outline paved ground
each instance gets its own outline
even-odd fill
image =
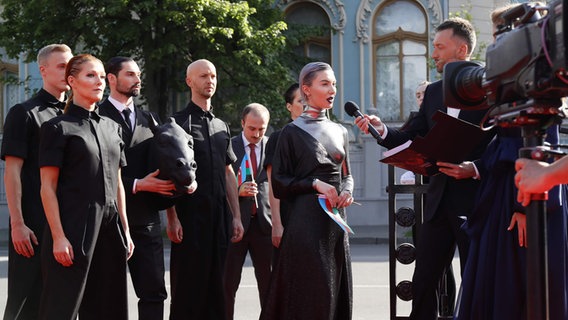
[[[386,228],[359,228],[355,231],[358,237],[351,240],[354,291],[353,320],[381,320],[390,318],[388,248],[386,238]],[[243,272],[242,280],[237,294],[235,312],[235,320],[251,320],[258,319],[260,309],[258,299],[258,293],[250,259],[247,258]],[[6,241],[0,241],[0,313],[3,313],[6,301],[7,245]],[[397,264],[397,281],[410,280],[415,264],[405,265]],[[136,296],[129,281],[129,300],[130,320],[137,320]],[[410,303],[398,300],[397,307],[397,316],[408,316],[410,309]],[[167,245],[166,260],[166,269],[169,269],[169,245]],[[166,320],[169,313],[169,298],[166,302]],[[454,270],[459,270],[458,260],[454,258]],[[166,275],[166,283],[169,284],[169,271]]]

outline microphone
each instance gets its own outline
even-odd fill
[[[356,118],[359,117],[363,117],[363,114],[361,113],[359,108],[357,104],[351,101],[349,101],[345,103],[344,108],[345,112],[349,115]],[[370,124],[369,123],[368,129],[369,133],[376,139],[378,143],[382,143],[383,141],[379,132]]]

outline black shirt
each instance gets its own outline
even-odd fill
[[[174,114],[172,118],[187,132],[193,135],[195,159],[197,164],[196,177],[198,188],[193,194],[181,196],[176,203],[177,214],[183,227],[190,230],[189,235],[184,235],[184,242],[188,241],[204,250],[210,250],[220,244],[225,246],[228,240],[231,217],[226,198],[226,167],[237,160],[232,148],[230,132],[227,124],[214,116],[211,112],[205,112],[191,101],[185,109]]]
[[[236,157],[232,149],[230,132],[227,124],[223,121],[217,118],[210,112],[205,112],[191,101],[185,109],[174,114],[173,117],[178,124],[193,136],[194,144],[195,160],[197,164],[196,178],[198,185],[195,195],[202,195],[207,194],[225,198],[225,174],[226,166],[231,164],[236,161]]]
[[[94,202],[103,205],[114,204],[117,198],[118,172],[119,168],[125,166],[126,162],[123,151],[124,146],[120,134],[120,126],[110,119],[99,116],[98,109],[91,112],[75,105],[71,105],[66,113],[47,122],[41,128],[41,135],[39,161],[40,167],[53,166],[60,168],[57,190],[57,194],[60,206],[60,213],[63,219],[65,214],[76,214],[83,211]]]
[[[60,101],[43,89],[41,89],[34,97],[22,103],[17,104],[10,109],[6,118],[5,123],[0,157],[4,161],[6,156],[12,156],[20,158],[24,160],[23,166],[21,172],[22,194],[21,202],[23,218],[27,226],[31,228],[37,234],[42,231],[45,221],[45,217],[40,196],[40,176],[38,162],[38,158],[40,135],[40,128],[43,123],[61,114],[65,104]]]

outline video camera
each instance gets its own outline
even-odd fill
[[[486,67],[474,62],[464,61],[448,63],[444,68],[443,77],[444,105],[462,109],[480,109],[493,108],[488,113],[492,116],[513,111],[533,104],[560,107],[562,97],[568,96],[568,62],[566,55],[568,32],[565,19],[568,8],[568,0],[557,0],[545,6],[528,3],[520,4],[504,12],[501,16],[505,22],[496,32],[496,41],[486,49]],[[547,14],[541,17],[540,13],[545,10]]]

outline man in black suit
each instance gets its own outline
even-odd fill
[[[167,296],[164,277],[165,271],[161,222],[157,205],[154,203],[152,193],[171,195],[174,188],[173,182],[157,179],[158,170],[149,167],[148,163],[150,148],[150,140],[153,136],[149,122],[159,118],[135,106],[132,98],[138,96],[141,88],[140,79],[141,72],[136,62],[126,57],[114,57],[109,60],[105,66],[111,95],[100,105],[100,114],[110,118],[122,126],[123,140],[125,144],[125,153],[127,160],[127,166],[122,169],[122,178],[126,194],[126,204],[131,236],[136,248],[132,257],[128,262],[130,272],[135,291],[139,299],[138,306],[139,319],[163,319],[164,313],[164,301]]]
[[[473,208],[474,197],[479,184],[477,169],[473,160],[479,159],[489,141],[484,141],[468,156],[467,161],[457,164],[438,162],[441,174],[430,177],[423,218],[423,222],[417,241],[416,265],[412,282],[413,288],[413,306],[410,319],[438,319],[436,289],[444,269],[451,261],[457,244],[460,255],[461,270],[463,271],[470,241],[460,227]],[[443,97],[442,80],[429,85],[426,89],[422,106],[413,118],[400,130],[385,126],[378,117],[365,115],[354,120],[358,127],[367,133],[369,123],[377,129],[384,139],[382,145],[390,149],[418,136],[423,136],[435,125],[432,116],[439,110],[476,125],[480,123],[486,111],[460,110],[443,105]],[[469,60],[476,41],[474,28],[468,21],[458,18],[452,18],[445,21],[437,27],[433,45],[432,57],[436,64],[437,71],[441,73],[445,64],[452,61]],[[466,144],[468,137],[463,137]]]
[[[240,282],[242,269],[247,253],[250,253],[255,272],[261,304],[269,285],[272,258],[271,221],[271,214],[269,202],[269,187],[267,174],[262,165],[264,159],[266,143],[268,139],[265,135],[270,116],[267,108],[257,102],[248,105],[243,109],[241,123],[243,129],[242,134],[232,138],[232,146],[237,159],[233,164],[233,170],[237,173],[243,160],[247,155],[253,173],[251,178],[246,177],[246,172],[239,172],[246,181],[242,183],[240,179],[238,189],[242,224],[244,229],[244,236],[240,242],[230,243],[227,252],[224,274],[224,283],[227,315],[226,320],[233,320],[235,297]]]

